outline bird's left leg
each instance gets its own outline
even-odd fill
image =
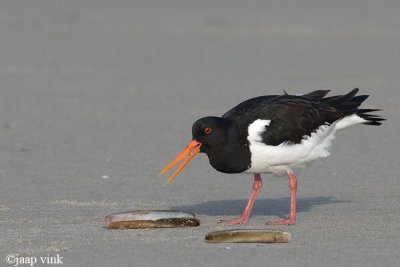
[[[262,182],[261,175],[257,172],[254,176],[253,190],[248,202],[248,203],[244,210],[242,215],[240,217],[230,220],[222,221],[223,223],[230,224],[241,224],[245,223],[249,220],[250,214],[256,198],[259,193],[261,190],[262,186]]]
[[[288,225],[295,224],[296,218],[296,199],[297,183],[297,179],[293,172],[292,171],[288,171],[289,180],[288,182],[288,186],[290,190],[290,214],[288,218],[287,219],[269,222],[267,222],[267,224],[276,225]]]

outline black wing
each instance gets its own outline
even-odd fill
[[[258,109],[270,104],[270,103],[279,98],[291,96],[284,91],[284,96],[277,95],[261,96],[249,99],[239,104],[230,110],[225,113],[222,117],[225,118],[233,118],[238,117],[242,115],[255,108]],[[315,101],[319,100],[331,91],[329,90],[318,90],[312,92],[308,94],[301,95],[302,98],[307,98]]]
[[[349,94],[324,98],[329,91],[316,91],[300,96],[289,95],[275,96],[263,96],[250,99],[241,103],[223,115],[224,118],[228,118],[236,122],[240,129],[247,129],[241,135],[242,142],[246,142],[248,125],[258,119],[271,120],[271,122],[262,136],[264,143],[275,146],[284,142],[293,143],[300,143],[304,136],[309,136],[322,125],[326,124],[330,124],[344,117],[363,110],[356,110],[359,106],[368,96],[363,95],[359,96],[355,96],[359,89],[353,89]]]

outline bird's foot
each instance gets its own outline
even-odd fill
[[[249,217],[247,216],[241,216],[239,217],[234,219],[228,220],[222,220],[219,222],[226,224],[232,224],[230,225],[237,224],[242,224],[246,223],[249,219]]]
[[[274,221],[268,222],[265,223],[268,225],[294,225],[295,223],[295,219],[290,217],[287,219]]]

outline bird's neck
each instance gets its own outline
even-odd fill
[[[208,155],[210,163],[216,170],[225,173],[241,173],[245,171],[250,168],[251,164],[251,156],[248,145],[247,143],[239,144],[241,143],[235,142],[233,144],[234,139],[231,138],[232,142],[229,142],[212,153],[209,153]]]

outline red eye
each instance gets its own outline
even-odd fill
[[[211,134],[212,130],[212,128],[208,127],[207,126],[204,130],[204,133],[208,135]]]

